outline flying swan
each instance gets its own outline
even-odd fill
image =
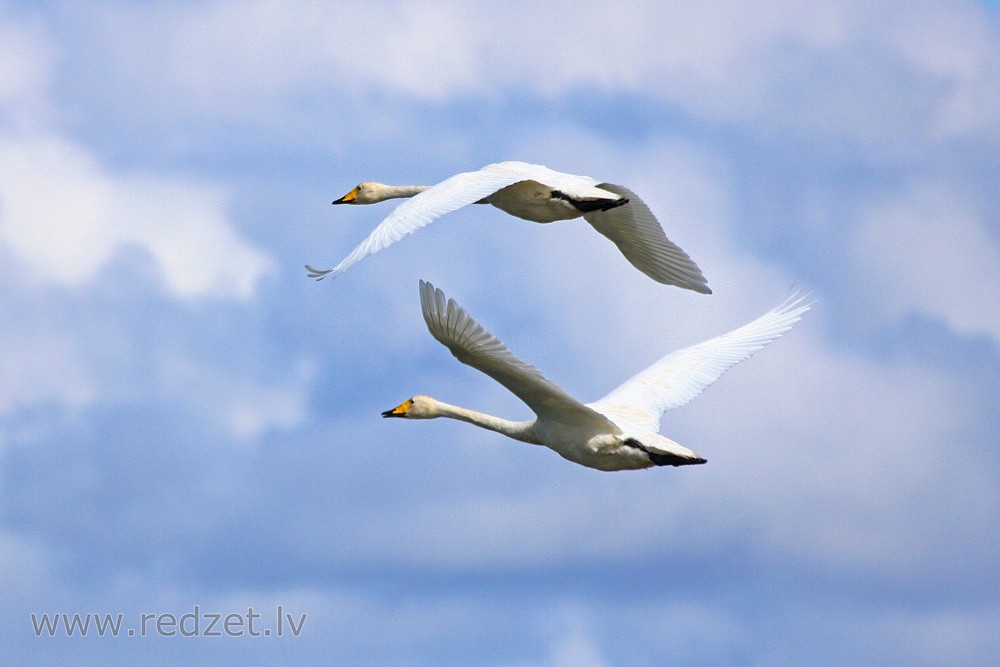
[[[528,405],[538,417],[533,420],[515,422],[445,403],[423,395],[416,395],[381,416],[421,419],[444,417],[464,421],[527,443],[547,446],[563,457],[581,465],[605,471],[700,464],[707,461],[693,451],[657,433],[662,412],[689,402],[730,368],[781,336],[810,308],[800,293],[793,293],[785,302],[748,324],[726,334],[667,355],[596,402],[585,405],[572,398],[533,367],[514,356],[507,347],[469,316],[459,305],[429,283],[420,280],[420,296],[423,316],[431,334],[451,351],[458,360],[492,377]]]
[[[310,277],[320,280],[328,276],[335,277],[368,255],[378,252],[443,215],[473,203],[490,204],[514,216],[539,223],[545,223],[582,217],[599,232],[611,240],[635,267],[656,281],[706,294],[712,293],[699,268],[684,251],[668,239],[650,209],[632,192],[623,186],[599,182],[589,177],[560,173],[540,165],[509,161],[485,166],[477,171],[456,174],[433,186],[391,186],[373,182],[361,183],[332,204],[372,204],[395,198],[408,198],[387,216],[361,244],[334,268],[321,270],[305,265]]]

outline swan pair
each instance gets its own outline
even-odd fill
[[[663,412],[689,402],[729,369],[783,335],[810,308],[801,293],[793,293],[782,304],[737,330],[667,355],[596,402],[584,404],[571,397],[532,366],[522,361],[439,289],[421,279],[419,286],[422,315],[432,336],[448,348],[459,361],[486,374],[513,393],[537,415],[533,420],[515,422],[417,395],[381,415],[388,418],[425,419],[444,417],[464,421],[526,443],[546,446],[568,460],[590,468],[607,471],[701,464],[707,461],[697,453],[657,433]],[[407,198],[352,253],[333,269],[320,271],[307,266],[312,278],[335,276],[369,254],[375,253],[448,212],[472,203],[489,203],[515,216],[541,223],[581,217],[613,241],[634,266],[656,280],[707,294],[711,292],[699,269],[681,249],[668,240],[647,206],[626,188],[519,162],[504,162],[452,177],[435,186],[390,186],[364,181],[333,204],[370,204],[393,198]]]

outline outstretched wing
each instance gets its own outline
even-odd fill
[[[629,199],[629,203],[604,211],[596,211],[585,214],[584,219],[603,235],[616,244],[622,253],[634,266],[657,282],[674,285],[706,294],[712,293],[700,269],[682,249],[668,239],[658,221],[645,203],[629,189],[619,185],[602,183],[599,188]]]
[[[511,161],[488,165],[477,171],[460,173],[449,178],[401,203],[372,231],[370,235],[333,269],[316,269],[307,265],[310,277],[320,280],[327,276],[335,277],[368,255],[378,252],[428,224],[440,216],[481,200],[507,186],[526,180],[535,180],[574,197],[608,197],[609,193],[596,187],[597,181],[591,178],[560,173],[543,166]]]
[[[783,303],[752,322],[731,332],[667,355],[602,398],[588,405],[600,412],[654,432],[658,431],[660,418],[665,411],[687,403],[731,368],[775,340],[792,327],[812,305],[803,303],[806,296],[796,291]]]
[[[605,417],[570,396],[540,373],[537,369],[519,359],[500,341],[483,328],[454,301],[446,298],[442,291],[431,284],[420,280],[420,293],[422,312],[430,333],[451,351],[458,360],[489,376],[505,387],[531,408],[538,416],[559,421],[577,422],[581,421],[594,422],[606,427],[612,426]]]

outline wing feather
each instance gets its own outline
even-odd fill
[[[519,359],[500,341],[482,327],[453,300],[447,299],[441,290],[424,281],[419,281],[422,312],[428,328],[433,337],[446,346],[459,361],[476,369],[492,378],[510,391],[526,404],[540,417],[561,421],[598,421],[603,425],[609,424],[606,418],[567,394],[555,384],[546,378],[535,368]]]
[[[673,352],[630,379],[601,399],[589,405],[600,412],[656,432],[663,412],[689,402],[731,368],[775,340],[792,327],[812,305],[804,303],[806,296],[796,291],[783,303],[757,319],[733,331],[684,349]]]
[[[629,203],[606,211],[597,211],[585,214],[584,219],[603,235],[616,244],[624,256],[638,269],[658,282],[677,286],[706,294],[712,293],[700,269],[683,250],[667,238],[659,222],[645,203],[629,189],[619,185],[602,183],[599,188],[629,199]]]

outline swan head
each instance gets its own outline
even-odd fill
[[[359,184],[341,198],[331,202],[335,205],[342,204],[350,204],[359,205],[377,203],[386,200],[385,191],[385,186],[377,182],[367,181]]]
[[[416,395],[390,410],[385,411],[381,414],[384,418],[395,417],[414,419],[430,419],[440,416],[436,400],[424,395]]]

